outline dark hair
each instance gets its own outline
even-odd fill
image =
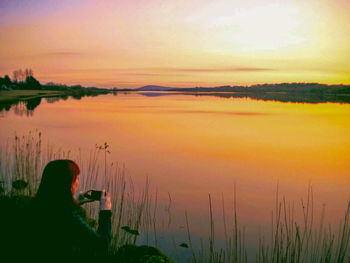
[[[77,178],[80,172],[80,170],[77,164],[71,160],[55,160],[48,163],[44,169],[38,191],[35,197],[35,203],[40,206],[44,206],[46,210],[52,208],[57,211],[59,209],[70,210],[77,206],[77,201],[74,199],[71,188],[73,184]]]

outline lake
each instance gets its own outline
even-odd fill
[[[308,187],[312,186],[316,222],[325,203],[326,223],[336,224],[342,219],[350,196],[350,104],[328,103],[314,104],[256,100],[245,98],[229,98],[207,95],[199,96],[176,93],[135,93],[110,94],[93,97],[85,97],[78,100],[70,98],[63,100],[52,98],[43,99],[28,111],[23,103],[1,112],[0,140],[2,145],[16,134],[24,134],[37,129],[42,132],[44,142],[48,141],[61,149],[87,153],[105,142],[110,145],[108,159],[125,165],[127,175],[133,178],[136,186],[143,185],[147,176],[151,183],[151,192],[157,192],[159,205],[167,206],[170,193],[173,219],[170,231],[177,234],[178,242],[186,235],[184,214],[187,210],[194,239],[200,236],[207,238],[209,231],[209,216],[208,193],[211,196],[218,243],[224,236],[222,227],[222,194],[225,199],[226,217],[232,219],[234,187],[236,183],[239,223],[245,226],[248,246],[255,247],[253,236],[262,228],[271,224],[271,212],[275,205],[277,183],[280,199],[284,196],[289,203],[294,203],[296,211],[300,207],[302,198],[306,203]]]

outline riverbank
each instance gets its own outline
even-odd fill
[[[66,94],[62,91],[58,91],[40,90],[12,90],[10,91],[0,91],[0,102],[14,102],[22,100],[27,100],[36,98],[41,97],[60,96]]]
[[[18,89],[5,91],[5,90],[0,91],[0,112],[3,110],[10,111],[11,107],[17,105],[21,103],[24,104],[27,110],[27,114],[35,109],[41,103],[43,98],[45,98],[54,102],[62,99],[65,100],[69,97],[78,100],[86,96],[96,96],[109,93],[109,90],[92,89],[86,88],[80,88],[78,89],[52,90],[43,89],[39,90],[24,90]]]
[[[58,84],[50,82],[46,84],[42,84],[36,79],[34,77],[31,69],[27,69],[24,71],[20,70],[15,72],[22,76],[20,78],[14,77],[13,81],[7,75],[2,78],[0,76],[0,103],[7,109],[9,108],[9,104],[16,104],[22,101],[26,103],[32,100],[36,100],[36,103],[40,103],[41,98],[46,97],[60,97],[65,99],[69,96],[75,99],[80,99],[85,96],[97,96],[101,94],[107,94],[111,91],[107,89],[102,89],[95,87],[84,87],[80,85],[76,85],[70,86],[63,84]]]
[[[0,103],[11,102],[24,101],[36,98],[41,98],[59,96],[71,96],[75,95],[74,92],[67,91],[47,90],[11,90],[9,91],[0,91]],[[94,90],[93,95],[105,94],[109,92],[107,92],[103,90],[101,92]],[[90,93],[87,95],[91,95]]]
[[[114,92],[134,92],[132,91],[141,92],[163,92],[164,95],[170,92],[177,92],[177,94],[203,96],[212,96],[224,98],[250,98],[255,100],[287,102],[304,103],[325,103],[329,102],[336,103],[350,103],[350,85],[331,85],[316,83],[282,83],[278,84],[263,84],[247,86],[228,86],[208,87],[178,88],[159,86],[146,86],[135,89],[113,89]]]

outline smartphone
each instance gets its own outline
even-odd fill
[[[95,190],[91,190],[87,192],[84,196],[92,200],[98,201],[100,200],[102,195],[102,191]]]

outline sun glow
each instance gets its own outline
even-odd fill
[[[291,47],[303,44],[307,39],[307,29],[308,25],[305,20],[300,9],[295,7],[277,4],[269,4],[271,5],[258,6],[248,9],[236,9],[232,16],[220,17],[209,26],[217,31],[214,37],[224,40],[234,48],[243,51],[255,51],[274,50]]]
[[[140,1],[92,1],[85,3],[78,1],[73,5],[68,1],[61,1],[54,9],[49,0],[40,4],[24,4],[18,7],[2,5],[7,14],[0,23],[0,34],[7,40],[0,43],[0,74],[11,74],[16,68],[31,67],[40,81],[45,82],[51,81],[70,84],[105,87],[135,88],[143,85],[154,84],[170,86],[191,87],[201,85],[205,86],[289,82],[319,82],[331,84],[349,84],[350,57],[350,28],[349,1],[341,0],[328,1],[324,0],[312,0],[308,1],[292,0],[279,1],[273,0],[222,0],[218,1],[202,0],[187,0],[165,1],[156,0]]]

